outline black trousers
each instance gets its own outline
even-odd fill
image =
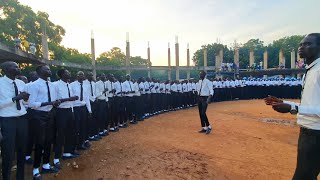
[[[207,107],[208,106],[207,99],[209,97],[205,96],[199,96],[198,102],[199,116],[200,114],[201,126],[204,127],[209,126],[210,124],[207,117],[206,113]]]
[[[1,128],[1,132],[3,137],[1,144],[2,166],[2,176],[3,180],[10,180],[11,172],[12,162],[15,156],[15,152],[17,152],[17,170],[16,179],[21,180],[25,179],[24,178],[25,155],[28,136],[28,121],[25,115],[18,117],[0,117]]]
[[[126,120],[129,120],[127,119],[131,120],[133,119],[134,107],[134,98],[132,97],[124,97],[125,101],[126,116]]]
[[[75,137],[76,139],[74,128],[75,130],[75,121],[73,113],[71,108],[57,108],[56,111],[56,134],[54,151],[55,153],[55,158],[57,159],[61,158],[62,153],[62,149],[64,146],[64,152],[67,153],[72,153],[75,142]]]
[[[34,164],[34,168],[39,168],[42,160],[44,164],[46,164],[50,162],[50,158],[51,148],[53,142],[54,136],[54,125],[53,110],[49,112],[34,110],[32,110],[33,118],[31,122],[32,124],[32,130],[35,136],[35,150],[34,155],[35,153]]]
[[[31,122],[33,117],[32,112],[34,112],[30,109],[27,109],[27,119],[29,123],[28,124],[28,137],[26,151],[26,156],[31,156],[33,151],[34,141],[34,134],[32,130],[32,123],[29,122]]]
[[[117,121],[116,112],[116,110],[115,97],[111,97],[111,99],[109,96],[108,101],[108,116],[109,120],[110,128],[113,128],[115,125]]]
[[[98,134],[98,124],[97,120],[98,122],[97,115],[97,101],[91,102],[93,101],[90,101],[92,112],[92,117],[89,121],[89,136],[93,136]]]
[[[115,122],[115,126],[118,126],[118,121],[121,125],[122,124],[125,122],[125,116],[126,118],[125,111],[125,104],[124,97],[117,97],[115,98],[116,110],[116,115],[117,121]]]
[[[74,107],[74,111],[75,123],[76,141],[76,145],[81,145],[83,144],[86,139],[87,141],[88,135],[88,114],[86,106],[85,105],[83,106]]]
[[[108,124],[107,110],[108,110],[107,102],[104,100],[98,100],[97,103],[97,117],[98,127],[98,131],[101,132],[105,129],[106,125],[107,124]]]
[[[297,163],[295,173],[293,177],[293,180],[317,180],[317,177],[320,171],[320,130],[314,130],[303,128],[301,126],[299,137],[298,144]]]

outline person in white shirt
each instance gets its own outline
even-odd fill
[[[206,77],[206,73],[203,71],[201,71],[199,76],[200,78],[197,89],[198,95],[198,106],[202,129],[198,132],[208,134],[211,132],[212,128],[207,117],[206,112],[208,104],[208,103],[212,102],[210,100],[213,95],[213,89],[212,84]]]
[[[301,41],[298,51],[300,58],[305,58],[307,66],[307,71],[303,78],[303,82],[301,102],[299,103],[295,103],[281,100],[275,97],[270,96],[265,99],[266,105],[271,105],[274,110],[281,113],[286,113],[297,114],[297,123],[300,127],[300,131],[298,143],[297,162],[295,173],[292,179],[294,180],[317,179],[320,169],[320,156],[319,152],[320,148],[320,95],[319,91],[320,85],[320,33],[313,33],[308,35]]]
[[[130,75],[126,75],[126,81],[125,81],[122,83],[123,87],[124,97],[124,101],[126,112],[125,110],[126,114],[125,120],[130,120],[128,121],[132,124],[137,124],[136,120],[135,122],[134,119],[134,111],[133,113],[134,107],[134,101],[133,97],[135,92],[133,88],[133,84],[131,80],[131,76]]]
[[[140,113],[141,115],[140,120],[143,121],[145,117],[146,112],[147,114],[146,109],[146,107],[147,95],[145,91],[146,91],[144,80],[144,79],[142,76],[141,79],[140,77],[138,81],[139,85],[139,90],[141,94],[140,105],[139,110],[140,108]]]
[[[34,132],[33,134],[31,123],[28,123],[28,141],[26,151],[26,164],[32,165],[33,163],[33,159],[31,157],[33,151],[34,141]],[[36,72],[34,71],[33,71],[29,73],[28,79],[29,83],[27,84],[26,85],[25,90],[28,94],[28,88],[30,85],[31,84],[38,79],[38,76]],[[27,114],[28,121],[31,122],[32,120],[32,111],[30,111],[30,109],[26,103]],[[29,102],[25,102],[27,103]]]
[[[22,102],[29,98],[29,94],[25,90],[25,83],[22,81],[15,78],[20,73],[20,69],[16,63],[11,61],[9,61],[1,64],[2,72],[6,75],[0,78],[0,114],[1,128],[0,139],[1,143],[2,165],[2,180],[10,180],[11,176],[11,169],[13,160],[15,156],[15,152],[17,152],[17,168],[16,179],[24,179],[25,153],[25,149],[27,144],[28,126],[28,121],[25,115],[27,112],[25,107]]]
[[[104,73],[103,73],[99,75],[100,79],[100,80],[96,82],[96,90],[97,108],[97,121],[96,132],[98,132],[97,136],[94,137],[91,137],[91,139],[96,139],[100,138],[98,136],[105,136],[107,135],[107,131],[105,131],[105,127],[107,123],[108,116],[107,115],[107,109],[108,92],[110,87],[108,87],[106,81],[106,77]]]
[[[78,73],[77,71],[77,81],[75,81],[70,84],[72,93],[74,96],[78,96],[79,98],[78,100],[74,101],[73,107],[74,111],[74,115],[76,123],[76,128],[75,128],[77,136],[77,141],[76,148],[79,150],[86,150],[90,148],[89,138],[88,131],[88,116],[90,120],[92,116],[91,106],[89,97],[90,93],[90,88],[87,83],[82,82],[85,80],[85,76],[83,72],[79,71]]]
[[[92,72],[88,72],[86,76],[88,78],[83,82],[89,86],[90,94],[89,96],[92,113],[92,116],[90,120],[89,118],[89,125],[88,123],[89,129],[89,141],[96,141],[102,138],[99,136],[98,127],[97,110],[97,106],[96,89],[96,83]]]
[[[178,94],[177,95],[177,99],[178,109],[182,109],[183,104],[182,100],[183,101],[182,97],[183,93],[182,88],[182,83],[177,80],[176,82],[177,84],[177,90]]]
[[[166,106],[167,102],[166,95],[166,86],[164,82],[161,82],[159,88],[160,93],[159,95],[160,105],[159,107],[161,112],[163,112],[167,109]]]
[[[28,105],[32,110],[32,130],[35,136],[35,148],[34,155],[35,157],[33,167],[33,179],[41,179],[39,168],[42,160],[43,162],[42,169],[41,173],[57,173],[60,167],[50,166],[49,162],[50,162],[51,147],[53,142],[54,128],[53,107],[58,107],[61,102],[57,99],[55,87],[52,83],[48,81],[49,77],[52,75],[49,66],[45,65],[39,65],[36,69],[39,78],[31,84],[28,88],[30,95]]]
[[[73,95],[69,82],[71,77],[71,73],[65,69],[60,69],[57,73],[60,79],[59,81],[55,82],[55,87],[57,99],[59,99],[61,103],[55,110],[56,127],[55,125],[56,133],[54,151],[55,153],[54,160],[54,164],[58,169],[62,169],[61,168],[60,160],[62,154],[63,159],[71,159],[79,156],[74,153],[73,145],[75,144],[75,133],[71,130],[76,128],[74,127],[75,121],[73,117],[73,102],[79,98]],[[62,147],[64,149],[63,156],[62,153]]]
[[[178,106],[178,93],[176,81],[171,81],[171,87],[170,85],[172,97],[172,109],[173,111],[177,110]]]
[[[117,121],[115,126],[116,130],[119,122],[119,128],[127,128],[127,121],[125,119],[125,104],[124,97],[125,93],[123,85],[123,77],[119,77],[119,78],[120,79],[116,80],[115,85],[116,93],[115,91],[116,96],[116,100],[117,108],[116,106],[117,111],[116,118],[117,116]]]
[[[108,79],[109,82],[110,80],[110,89],[108,94],[110,95],[108,96],[109,102],[109,106],[110,112],[109,110],[110,124],[110,129],[109,127],[110,132],[115,132],[119,131],[118,127],[118,114],[117,116],[118,110],[116,90],[118,83],[115,83],[115,79],[113,74],[109,74]]]
[[[142,121],[142,109],[143,107],[141,105],[143,101],[142,100],[141,92],[140,89],[139,84],[141,83],[141,79],[137,80],[139,81],[133,80],[133,86],[134,94],[133,92],[134,114],[134,120],[133,120],[136,124],[138,121]]]

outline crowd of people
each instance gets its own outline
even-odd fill
[[[75,80],[71,82],[72,74],[66,69],[60,69],[57,73],[59,80],[54,82],[50,82],[51,72],[49,66],[43,65],[37,67],[35,72],[31,72],[28,77],[19,75],[20,70],[16,62],[6,62],[1,65],[5,77],[0,77],[0,109],[1,131],[3,137],[1,146],[2,154],[2,169],[3,179],[10,179],[12,163],[15,157],[14,153],[17,152],[17,179],[24,179],[24,163],[33,165],[33,179],[41,179],[41,174],[50,173],[57,173],[62,167],[60,160],[76,158],[81,155],[78,151],[89,150],[93,141],[98,141],[112,132],[118,132],[122,128],[127,128],[129,124],[134,125],[157,114],[188,108],[198,105],[203,129],[199,132],[210,133],[211,127],[205,114],[207,105],[198,101],[203,98],[205,103],[208,97],[212,101],[224,101],[238,99],[252,99],[263,98],[269,95],[285,98],[300,98],[298,93],[301,88],[301,81],[294,79],[258,79],[252,78],[216,80],[206,80],[204,74],[202,80],[161,81],[151,78],[140,78],[134,81],[130,76],[115,78],[112,74],[106,75],[102,73],[95,80],[91,72],[86,73],[79,71],[76,75]],[[297,88],[289,94],[289,88]],[[204,90],[204,81],[208,90]],[[50,157],[53,157],[53,162],[50,162]]]

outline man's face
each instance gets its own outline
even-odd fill
[[[105,81],[106,79],[106,78],[105,74],[101,74],[100,76],[100,80]]]
[[[31,82],[32,80],[32,82],[38,79],[38,76],[36,72],[33,72],[29,74],[30,78],[29,76],[30,80]]]
[[[21,73],[21,71],[17,63],[12,62],[12,64],[11,62],[8,68],[8,72],[14,76],[20,75]]]
[[[205,75],[204,72],[200,72],[199,77],[202,79],[204,79]]]
[[[49,66],[43,66],[41,69],[41,74],[47,77],[49,77],[53,74],[52,73],[50,69]]]
[[[65,70],[63,74],[63,77],[61,78],[69,80],[71,79],[71,73],[67,70]]]
[[[127,75],[126,78],[127,81],[130,81],[130,75]]]
[[[315,58],[320,52],[320,46],[318,45],[316,41],[316,37],[312,36],[306,36],[300,43],[298,51],[300,58],[304,58],[309,59]]]
[[[87,77],[89,81],[93,81],[93,73],[89,72],[87,75]]]
[[[82,81],[85,79],[84,73],[81,71],[77,73],[77,80],[81,82]]]

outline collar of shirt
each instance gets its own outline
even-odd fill
[[[306,69],[309,70],[310,69],[319,63],[320,59],[319,57],[318,59],[317,59],[311,63],[311,64],[306,66]]]

